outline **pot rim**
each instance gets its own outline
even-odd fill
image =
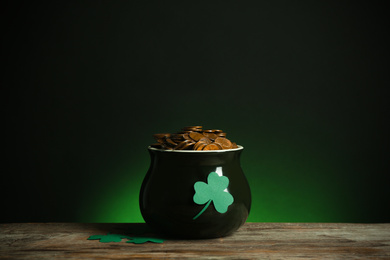
[[[177,153],[197,153],[195,154],[204,153],[220,153],[236,151],[242,150],[245,148],[242,146],[237,144],[238,148],[221,150],[209,150],[205,151],[201,150],[202,151],[192,150],[174,150],[162,149],[154,148],[150,146],[148,146],[148,149],[151,150],[160,152]]]

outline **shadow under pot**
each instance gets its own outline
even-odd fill
[[[146,223],[156,231],[172,237],[197,239],[223,237],[231,234],[244,224],[250,212],[251,196],[249,185],[240,165],[240,155],[244,148],[240,145],[237,149],[206,151],[180,150],[165,150],[148,147],[151,158],[151,165],[142,183],[139,200],[141,213]]]

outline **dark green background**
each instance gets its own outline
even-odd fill
[[[244,146],[241,163],[252,190],[253,202],[249,222],[389,222],[389,175],[388,100],[388,42],[387,9],[374,1],[176,1],[32,1],[2,3],[2,59],[3,67],[1,80],[4,98],[4,142],[1,221],[143,222],[138,207],[138,196],[140,185],[149,166],[149,157],[146,147],[153,142],[152,133],[174,132],[187,125],[199,125],[226,130],[230,139]]]

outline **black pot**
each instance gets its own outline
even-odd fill
[[[167,235],[180,238],[211,238],[228,236],[245,223],[249,213],[251,204],[251,195],[249,186],[240,165],[240,157],[243,147],[239,146],[239,148],[227,150],[205,151],[181,150],[164,150],[148,147],[151,158],[151,164],[142,184],[140,195],[140,209],[145,222],[154,229]]]

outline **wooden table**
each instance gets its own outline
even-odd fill
[[[119,224],[48,223],[15,223],[11,224],[0,224],[0,259],[160,259],[293,259],[338,259],[342,258],[361,259],[390,259],[390,224],[353,224],[331,223],[247,223],[231,236],[223,238],[200,240],[167,240],[160,244],[154,243],[135,244],[123,242],[113,243],[102,243],[97,240],[87,240],[88,236],[105,234],[109,232],[117,234],[128,234],[133,230],[143,229],[147,226],[141,223]],[[156,234],[147,234],[151,236]]]

